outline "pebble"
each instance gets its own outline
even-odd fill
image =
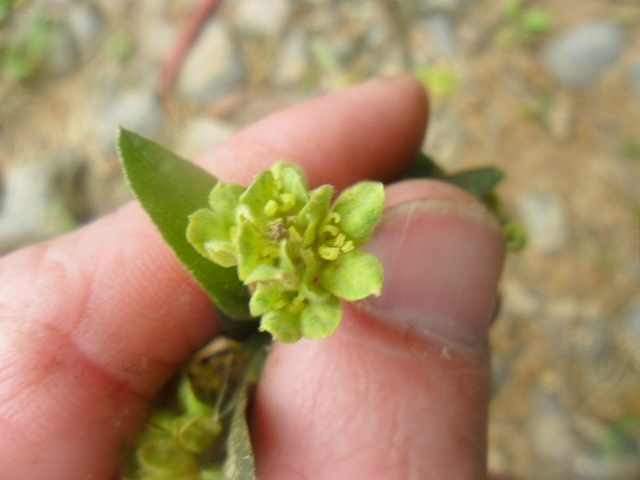
[[[281,53],[276,65],[274,75],[274,79],[277,84],[283,86],[291,86],[296,84],[301,81],[308,69],[308,60],[307,43],[305,35],[301,32],[296,32],[289,35],[285,40],[281,48]]]
[[[178,78],[177,89],[183,95],[196,101],[205,102],[211,101],[230,92],[242,84],[244,77],[244,70],[241,59],[228,30],[222,20],[215,18],[207,24],[186,59]]]
[[[625,348],[638,365],[640,365],[640,296],[638,296],[632,300],[623,313],[621,319],[620,328],[621,326],[621,340]]]
[[[100,41],[104,28],[104,19],[102,14],[97,5],[90,1],[78,3],[74,3],[68,6],[66,10],[67,21],[73,33],[83,59],[87,59],[97,51],[100,45]]]
[[[280,36],[284,31],[288,23],[292,10],[292,6],[289,0],[269,0],[268,2],[264,0],[236,0],[235,5],[235,17],[237,29],[243,34],[254,35],[270,38]]]
[[[6,175],[2,213],[0,217],[0,254],[25,245],[47,239],[70,230],[75,227],[76,223],[72,215],[61,200],[55,196],[52,183],[52,171],[46,166],[52,162],[32,162],[13,167]]]
[[[569,461],[574,450],[575,444],[574,438],[567,412],[555,396],[544,390],[540,389],[534,396],[533,411],[530,420],[530,430],[534,448],[541,461],[562,463]]]
[[[527,232],[528,243],[532,248],[543,254],[553,254],[561,252],[567,247],[569,240],[569,230],[565,202],[557,195],[552,193],[534,192],[525,192],[516,200],[520,216],[525,225]]]
[[[606,21],[598,20],[569,31],[553,39],[542,51],[542,63],[551,77],[552,77],[561,85],[568,88],[578,88],[592,84],[608,69],[617,63],[622,53],[624,45],[624,35],[622,29],[613,23]]]
[[[127,90],[120,92],[110,99],[99,113],[100,135],[103,151],[108,154],[114,154],[116,150],[115,141],[118,125],[144,136],[153,137],[162,126],[164,114],[158,99],[151,89],[141,88]]]
[[[638,101],[640,102],[640,60],[631,67],[630,72],[630,77],[632,85],[633,90]]]
[[[458,46],[455,31],[455,26],[451,16],[443,12],[436,12],[429,15],[421,21],[421,25],[427,32],[437,52],[444,57],[453,57],[456,53]]]
[[[526,285],[520,283],[510,278],[506,278],[501,285],[502,302],[501,307],[501,313],[510,317],[522,319],[532,319],[539,315],[543,307],[544,299],[541,293]]]
[[[183,158],[190,159],[195,159],[201,155],[213,146],[226,140],[234,133],[235,129],[230,125],[221,121],[205,117],[192,119],[187,125],[181,134],[176,150]]]

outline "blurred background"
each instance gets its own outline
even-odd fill
[[[625,0],[218,0],[0,0],[0,254],[65,232],[106,213],[130,199],[117,161],[114,143],[117,123],[156,140],[191,159],[243,126],[271,112],[376,75],[412,70],[431,92],[431,121],[423,149],[448,171],[492,164],[506,171],[507,179],[499,188],[507,214],[527,225],[529,247],[508,257],[504,281],[502,313],[491,334],[494,353],[494,387],[489,434],[489,465],[492,472],[524,479],[639,479],[640,471],[640,0]]]

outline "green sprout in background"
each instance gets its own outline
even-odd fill
[[[531,7],[525,7],[523,0],[513,0],[505,4],[503,8],[505,23],[501,29],[497,32],[497,39],[499,43],[509,46],[516,45],[528,46],[535,42],[543,35],[549,32],[553,25],[553,20],[550,13],[542,9]]]
[[[41,12],[33,16],[23,37],[17,39],[6,46],[1,53],[2,68],[3,72],[15,78],[22,80],[32,77],[42,65],[48,45],[50,34],[50,27],[45,17]]]

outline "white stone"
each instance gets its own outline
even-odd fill
[[[238,30],[243,33],[268,37],[276,37],[282,34],[287,25],[292,10],[292,6],[289,0],[236,0],[235,5],[236,9],[235,14],[235,18]]]
[[[181,134],[176,150],[178,154],[188,159],[195,159],[201,155],[213,146],[226,140],[234,133],[235,129],[230,125],[221,121],[205,117],[202,117],[191,120]]]
[[[231,91],[242,84],[244,74],[241,60],[227,28],[221,19],[214,19],[207,24],[196,43],[188,55],[179,75],[177,86],[179,92],[189,98],[203,102],[208,102]]]
[[[528,244],[534,249],[542,253],[549,254],[559,253],[567,247],[569,236],[569,231],[565,204],[559,196],[553,193],[527,192],[518,197],[517,203],[518,209],[527,231]]]
[[[564,87],[571,88],[579,88],[595,82],[603,73],[617,62],[622,54],[624,46],[624,33],[617,24],[601,20],[592,22],[567,32],[553,39],[542,51],[542,64],[553,78]]]
[[[281,55],[277,62],[275,72],[275,82],[284,86],[291,86],[301,81],[307,71],[308,65],[308,56],[305,35],[301,32],[296,32],[287,37],[281,49]]]

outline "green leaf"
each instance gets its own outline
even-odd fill
[[[353,301],[361,299],[373,294],[380,295],[383,278],[383,269],[379,260],[372,254],[359,250],[355,250],[339,255],[336,260],[329,262],[320,270],[319,275],[322,285],[333,294],[348,301]]]
[[[340,231],[346,235],[347,239],[352,240],[356,246],[364,244],[370,237],[383,211],[385,200],[384,187],[382,183],[376,182],[361,182],[344,190],[340,195],[333,206],[332,211],[340,215],[339,227]]]
[[[302,335],[300,323],[300,314],[293,313],[289,312],[285,309],[273,310],[267,312],[261,317],[260,330],[267,331],[272,334],[274,338],[282,342],[291,343],[300,339]]]
[[[504,175],[502,171],[494,167],[482,167],[464,171],[444,177],[443,180],[462,188],[478,198],[481,199],[490,194],[493,190],[503,179]]]
[[[223,268],[200,255],[188,242],[186,236],[189,215],[202,208],[207,208],[209,194],[218,180],[207,172],[194,164],[185,160],[154,142],[122,128],[118,138],[118,149],[125,173],[132,190],[180,261],[191,273],[221,309],[234,319],[250,319],[248,305],[250,296],[248,290],[239,280],[235,268]]]
[[[423,153],[420,153],[407,175],[407,178],[440,178],[445,175],[444,171],[428,156]]]
[[[223,480],[256,480],[255,465],[249,430],[246,418],[246,412],[248,401],[248,396],[247,387],[243,387],[239,392],[239,396],[234,408],[227,445],[227,458],[223,467]]]
[[[309,299],[309,303],[300,314],[300,321],[302,334],[306,337],[312,339],[320,339],[325,338],[333,334],[339,326],[342,315],[342,309],[339,300],[332,294],[325,293],[324,295],[314,295]]]
[[[231,267],[237,265],[237,253],[234,244],[230,239],[229,230],[224,228],[214,212],[208,209],[201,209],[189,216],[189,221],[187,229],[187,240],[199,253],[211,261],[216,263],[224,267]]]

